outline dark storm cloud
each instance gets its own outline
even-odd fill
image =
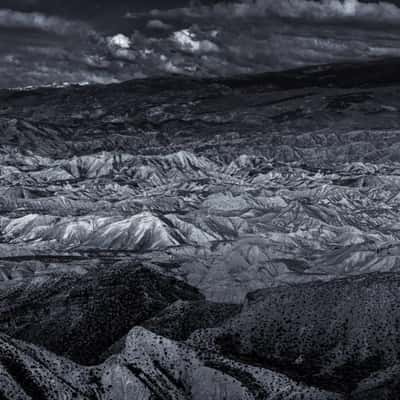
[[[140,11],[147,11],[154,8],[172,8],[182,6],[189,2],[185,0],[145,0],[147,1],[138,0],[67,0],[1,0],[0,7],[5,8],[28,12],[34,11],[53,15],[64,16],[83,19],[92,18],[104,14],[122,13],[128,10],[135,12]]]
[[[216,16],[228,18],[247,17],[268,17],[275,16],[294,19],[333,22],[353,21],[358,22],[389,23],[398,23],[400,20],[400,8],[394,4],[386,2],[368,3],[354,0],[280,0],[245,0],[241,1],[228,3],[219,3],[213,6],[186,7],[178,9],[173,9],[166,11],[158,10],[152,11],[156,15],[162,15],[172,17],[184,16],[189,17],[214,17]]]
[[[82,22],[71,21],[55,16],[49,16],[36,12],[23,12],[6,9],[0,9],[0,27],[11,28],[28,28],[37,29],[58,34],[66,35],[67,34],[90,34],[91,30],[88,25],[87,25]]]
[[[355,0],[279,0],[248,0],[188,6],[184,0],[169,3],[171,8],[166,7],[167,2],[149,1],[146,11],[133,1],[118,1],[110,2],[89,0],[83,3],[73,0],[67,3],[56,0],[18,1],[20,11],[0,9],[0,86],[18,86],[48,84],[54,82],[98,82],[105,83],[134,78],[140,78],[169,73],[181,73],[200,76],[213,76],[270,71],[314,64],[388,56],[400,56],[400,34],[396,28],[400,20],[400,8],[390,2],[365,3]],[[162,9],[150,10],[150,5],[164,5]],[[78,2],[84,10],[79,14]]]
[[[221,74],[250,73],[281,69],[321,63],[364,59],[385,56],[399,56],[400,36],[393,27],[400,21],[400,9],[395,5],[383,2],[377,3],[362,3],[356,0],[326,0],[318,1],[296,0],[257,0],[225,3],[208,6],[186,7],[167,10],[153,10],[150,16],[172,26],[186,27],[170,33],[169,41],[183,52],[191,53],[191,58],[187,57],[182,60],[163,51],[169,62],[169,67],[176,71],[187,73]],[[130,14],[131,19],[138,18],[138,14]],[[393,26],[389,34],[388,26]],[[163,49],[169,49],[167,43]],[[205,51],[211,48],[215,51]]]

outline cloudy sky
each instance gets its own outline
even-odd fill
[[[357,0],[240,0],[225,1],[143,0],[0,0],[0,87],[15,87],[67,83],[110,82],[175,73],[202,76],[214,76],[261,72],[324,63],[392,56],[400,56],[400,0],[389,2],[364,2]]]

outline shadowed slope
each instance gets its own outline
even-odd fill
[[[100,271],[94,271],[82,276],[63,275],[26,281],[2,291],[0,301],[1,316],[0,321],[1,329],[14,337],[41,345],[56,353],[70,357],[74,360],[83,363],[95,363],[105,350],[129,331],[131,327],[148,319],[176,300],[197,300],[203,298],[198,292],[184,283],[140,265],[128,264],[111,266]]]

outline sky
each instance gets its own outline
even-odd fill
[[[0,0],[0,88],[19,87],[77,83],[111,83],[129,79],[176,74],[185,74],[195,76],[225,76],[266,72],[326,63],[365,60],[381,57],[400,56],[400,0],[381,2],[354,0],[237,0],[225,1],[151,0],[141,1],[133,0]]]

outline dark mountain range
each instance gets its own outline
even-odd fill
[[[398,58],[362,64],[342,64],[226,79],[195,79],[177,76],[133,81],[107,86],[74,86],[28,90],[4,90],[0,92],[0,331],[0,397],[6,399],[211,399],[398,399],[399,369],[400,168],[400,83]]]

